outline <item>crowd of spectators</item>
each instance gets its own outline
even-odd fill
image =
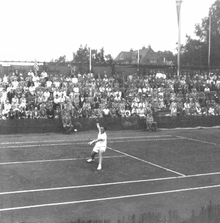
[[[17,72],[4,75],[0,80],[0,119],[50,119],[62,117],[62,111],[68,111],[73,118],[127,117],[136,116],[143,118],[149,113],[156,115],[162,112],[167,115],[173,116],[190,115],[220,115],[219,93],[220,89],[220,74],[204,72],[181,72],[179,76],[175,75],[168,71],[156,70],[149,70],[145,75],[136,73],[107,75],[105,72],[101,74],[85,73],[76,73],[71,75],[65,76],[61,74],[52,76],[45,71],[39,73],[31,70],[25,75]]]

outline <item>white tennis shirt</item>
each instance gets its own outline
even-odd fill
[[[102,133],[103,134],[99,133],[98,135],[98,139],[102,139],[102,141],[98,141],[95,146],[99,148],[102,147],[106,148],[107,146],[107,136],[106,132]]]

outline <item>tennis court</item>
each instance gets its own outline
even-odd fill
[[[190,215],[192,209],[196,210],[210,201],[220,204],[220,146],[219,129],[200,129],[194,130],[186,129],[184,130],[170,130],[154,132],[134,131],[126,131],[108,132],[108,149],[104,155],[103,170],[97,171],[98,159],[93,163],[87,163],[86,160],[90,155],[92,147],[87,145],[89,140],[96,138],[98,132],[94,131],[78,133],[70,135],[54,134],[48,134],[1,136],[0,151],[0,223],[12,222],[39,223],[37,222],[60,223],[68,222],[79,219],[110,220],[117,223],[117,220],[133,213],[138,214],[147,210],[160,212],[165,214],[170,210],[177,210],[182,218]]]

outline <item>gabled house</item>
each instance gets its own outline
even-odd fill
[[[143,47],[143,48],[139,50],[139,63],[142,65],[163,65],[164,63],[163,59],[157,54],[159,53],[154,52],[150,46],[147,48]],[[138,50],[131,50],[127,52],[125,51],[120,52],[119,55],[113,60],[116,62],[124,64],[138,64]]]

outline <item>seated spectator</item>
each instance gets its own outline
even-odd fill
[[[8,119],[14,119],[14,113],[12,108],[11,108],[8,114]]]
[[[19,118],[20,117],[19,119],[25,119],[26,117],[26,111],[24,107],[21,107],[20,110]]]
[[[105,107],[102,111],[102,116],[105,117],[111,117],[111,113],[109,108],[106,106]]]
[[[8,81],[8,76],[5,74],[4,73],[3,79],[3,83],[8,84],[9,80]]]
[[[32,105],[31,107],[26,109],[26,117],[24,118],[28,119],[32,119],[33,118],[32,114],[33,116],[32,111]]]
[[[47,108],[47,118],[50,119],[54,119],[54,111],[52,106],[49,106],[49,108]]]
[[[204,90],[204,92],[210,92],[210,89],[208,85],[207,84]]]
[[[32,77],[34,77],[34,73],[31,69],[28,73],[28,77],[34,78]]]
[[[61,117],[61,112],[60,107],[57,107],[55,111],[54,112],[54,118],[57,119]]]
[[[62,112],[62,116],[61,116],[63,127],[65,131],[65,133],[70,134],[71,131],[73,127],[72,120],[70,115],[69,112],[68,112],[64,109]]]
[[[184,108],[183,108],[185,115],[189,115],[190,104],[188,99],[184,104]]]
[[[211,116],[215,115],[215,111],[214,106],[210,106],[208,110],[207,114]]]
[[[46,119],[47,117],[47,110],[46,105],[47,104],[43,103],[40,105],[39,114],[40,118],[42,119]]]
[[[6,119],[4,115],[2,113],[2,109],[0,109],[0,120],[5,120]]]
[[[202,107],[201,110],[202,115],[206,116],[207,114],[207,108],[206,107]]]
[[[36,72],[32,78],[32,82],[33,81],[35,87],[37,87],[35,83],[38,82],[39,82],[40,79],[37,73]]]
[[[145,107],[144,109],[142,105],[141,107],[137,109],[138,115],[140,118],[145,118]]]
[[[4,105],[4,107],[2,111],[2,113],[5,117],[7,120],[9,117],[9,113],[11,109],[11,105],[8,99],[7,99]]]
[[[11,89],[9,90],[9,87],[8,89],[6,89],[10,91],[7,92],[7,97],[9,101],[10,104],[12,101],[13,96],[14,98],[15,93],[13,88],[10,88]]]
[[[214,110],[214,114],[216,115],[220,115],[220,105],[216,104],[215,103]]]
[[[35,109],[32,110],[32,118],[35,119],[39,119],[40,117],[40,113],[37,106],[33,108]]]
[[[121,96],[118,94],[117,93],[114,99],[115,102],[120,102],[121,100]]]
[[[197,105],[196,106],[196,114],[200,116],[201,114],[202,116],[202,110],[199,104]]]
[[[171,114],[171,116],[177,116],[177,103],[174,101],[173,100],[170,106]]]
[[[27,100],[24,94],[23,93],[21,99],[20,97],[20,102],[19,107],[22,108],[26,109],[27,101]]]
[[[19,105],[19,101],[20,101],[18,97],[16,96],[18,95],[14,95],[14,97],[12,99],[11,103],[12,105],[17,107]]]
[[[41,73],[40,78],[45,80],[45,83],[48,79],[48,75],[46,71],[44,69]]]
[[[57,108],[58,107],[62,107],[60,106],[61,100],[58,94],[56,94],[54,99],[53,102],[53,109],[56,110]]]
[[[20,111],[19,104],[12,103],[11,105],[12,111],[13,109],[14,116],[16,119],[20,119]]]
[[[131,111],[131,116],[136,116],[137,118],[138,114],[138,107],[136,106],[134,106]]]
[[[30,88],[29,86],[29,91],[31,95],[34,95],[35,93],[36,86],[35,88],[34,83],[31,83]]]
[[[64,107],[64,103],[66,102],[66,98],[64,94],[65,93],[61,93],[60,99],[60,103],[61,111]]]
[[[71,80],[73,84],[77,84],[78,83],[78,79],[76,75],[73,75],[72,80]]]

